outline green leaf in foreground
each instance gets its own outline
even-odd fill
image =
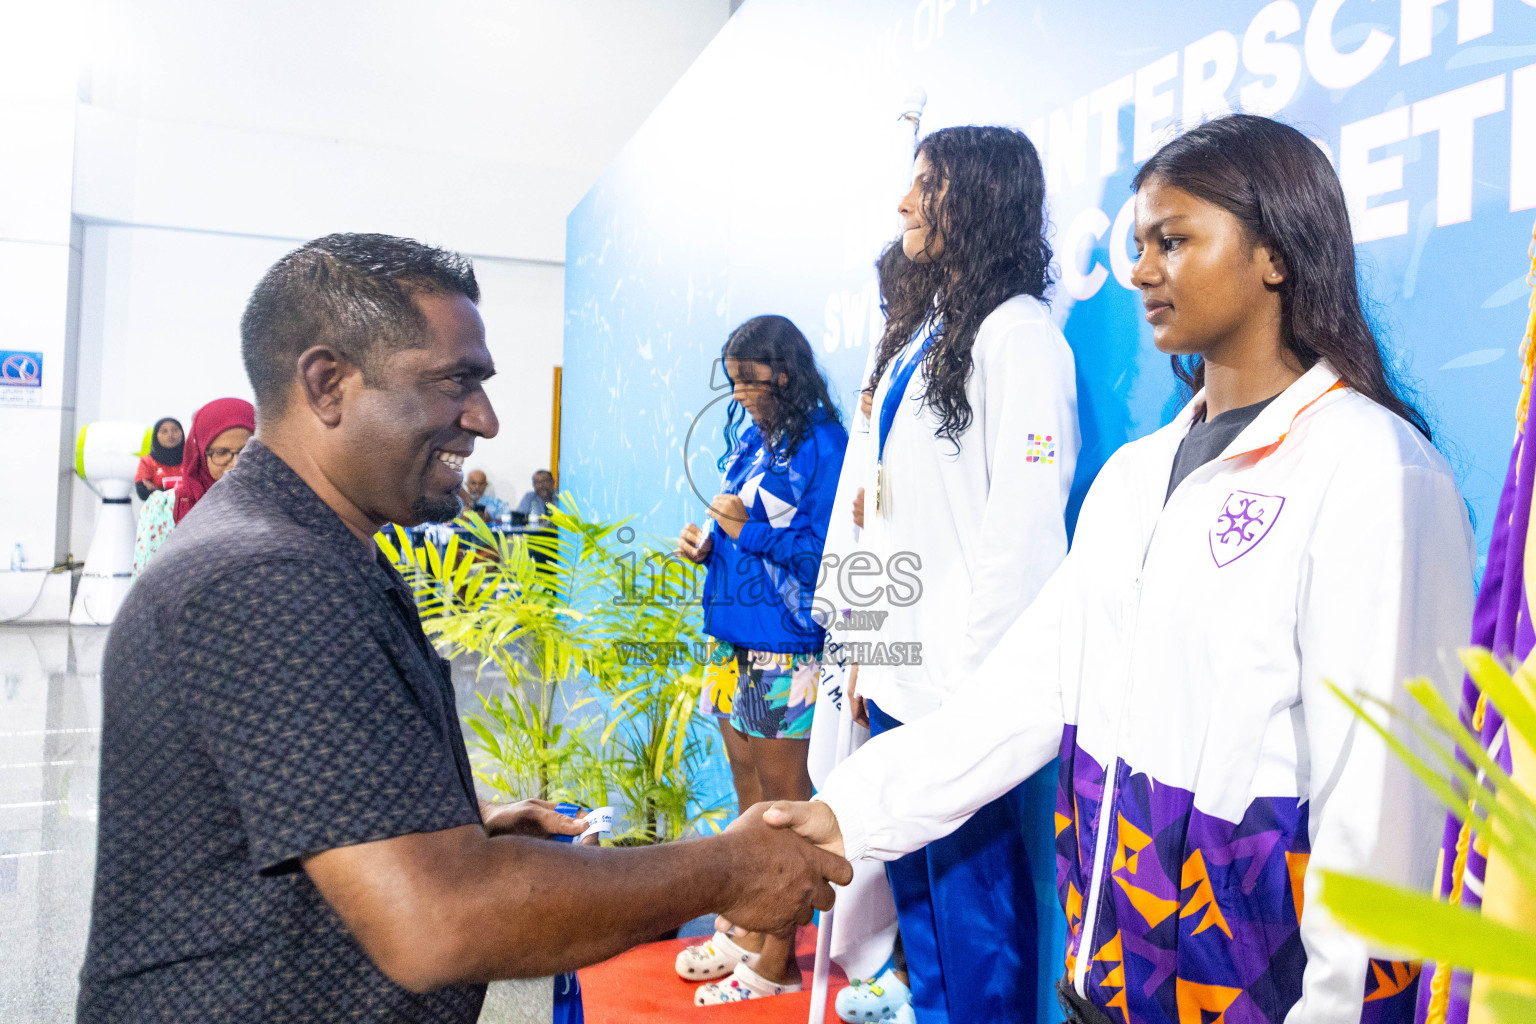
[[[1336,919],[1343,925],[1369,939],[1440,962],[1528,981],[1536,981],[1536,933],[1510,927],[1470,911],[1462,910],[1412,890],[1324,870],[1322,899]]]

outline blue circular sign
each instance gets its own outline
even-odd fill
[[[35,386],[40,384],[40,359],[30,353],[13,352],[0,359],[0,381],[6,384]]]

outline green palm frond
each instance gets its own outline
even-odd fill
[[[619,540],[628,522],[589,520],[568,493],[550,513],[552,531],[510,536],[496,533],[475,516],[463,516],[455,525],[461,529],[446,545],[416,544],[399,527],[377,537],[380,548],[412,587],[425,630],[451,656],[474,655],[482,672],[494,665],[507,679],[507,693],[482,698],[482,713],[465,717],[474,737],[477,776],[495,791],[511,799],[534,796],[598,806],[618,800],[627,819],[615,839],[648,842],[680,837],[690,831],[719,829],[727,817],[722,805],[701,806],[700,776],[712,752],[707,731],[693,713],[703,686],[699,567],[674,558],[660,544],[628,549]],[[563,696],[571,701],[563,716],[557,706]]]
[[[1351,696],[1328,684],[1413,772],[1425,787],[1510,867],[1521,885],[1536,893],[1536,801],[1502,770],[1428,679],[1416,679],[1405,686],[1429,719],[1426,725],[1363,693]],[[1481,972],[1508,982],[1536,984],[1536,921],[1524,921],[1512,926],[1416,892],[1367,879],[1324,871],[1321,900],[1337,920],[1360,935],[1411,956]],[[1473,682],[1502,715],[1508,731],[1530,745],[1536,743],[1536,680],[1524,665],[1512,672],[1486,649],[1468,648],[1460,656]],[[1494,988],[1487,1003],[1500,1021],[1536,1020],[1536,998],[1527,993]],[[1394,724],[1412,733],[1428,754],[1415,754],[1389,726]]]
[[[1516,929],[1442,902],[1422,893],[1362,878],[1323,871],[1322,899],[1334,916],[1365,937],[1411,955],[1536,983],[1536,929]]]

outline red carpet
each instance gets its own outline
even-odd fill
[[[797,951],[806,989],[800,993],[721,1006],[695,1007],[692,1001],[697,984],[683,981],[674,971],[675,954],[684,947],[704,940],[697,938],[670,940],[640,946],[603,963],[579,972],[586,1024],[649,1024],[653,1022],[728,1022],[732,1024],[804,1024],[808,1018],[816,936],[815,927],[803,927],[797,935]],[[833,964],[825,1022],[839,1024],[832,1006],[837,991],[846,986],[846,978]]]

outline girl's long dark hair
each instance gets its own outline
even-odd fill
[[[1141,167],[1132,184],[1136,190],[1155,180],[1225,209],[1243,224],[1254,244],[1265,247],[1284,264],[1286,275],[1280,289],[1283,342],[1306,370],[1325,358],[1347,386],[1403,418],[1430,439],[1432,432],[1425,416],[1404,396],[1402,387],[1383,359],[1380,347],[1363,311],[1358,288],[1354,245],[1344,195],[1337,175],[1318,146],[1294,128],[1261,116],[1234,113],[1208,122],[1169,142]],[[1172,358],[1175,375],[1195,391],[1204,384],[1203,360]]]
[[[826,380],[803,333],[786,316],[762,315],[748,320],[734,330],[724,345],[721,358],[760,363],[771,368],[772,420],[758,425],[768,447],[784,455],[793,455],[809,434],[814,424],[824,416],[835,423],[841,423],[840,415],[831,398]],[[717,465],[724,471],[738,443],[740,431],[746,419],[746,412],[737,401],[729,403],[724,434],[725,450]],[[776,381],[781,372],[787,379],[781,387]]]
[[[1021,132],[1001,127],[966,126],[942,129],[926,137],[917,148],[935,169],[922,193],[923,215],[943,242],[939,257],[923,264],[900,257],[900,238],[884,251],[879,266],[895,265],[887,291],[887,322],[869,389],[877,386],[892,359],[919,331],[937,323],[939,332],[925,359],[927,386],[923,396],[940,417],[937,435],[956,444],[973,419],[965,388],[973,369],[972,350],[980,324],[1000,303],[1018,294],[1028,294],[1042,300],[1050,279],[1051,250],[1045,238],[1045,186],[1040,160],[1033,144]]]

